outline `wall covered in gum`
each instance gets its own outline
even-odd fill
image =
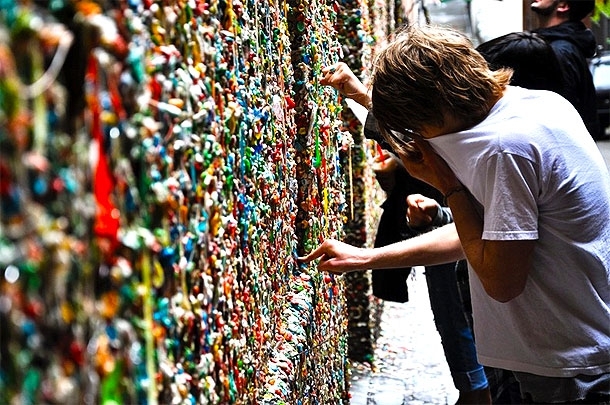
[[[365,246],[372,240],[379,192],[367,164],[375,148],[362,139],[360,127],[334,90],[318,83],[322,67],[343,59],[364,76],[378,34],[372,10],[387,7],[386,3],[357,1],[151,0],[106,1],[62,0],[28,3],[0,0],[0,331],[0,403],[297,404],[348,404],[349,388],[347,282],[297,263],[296,258],[331,236]],[[357,290],[368,298],[366,278]]]

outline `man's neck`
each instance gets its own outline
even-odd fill
[[[568,20],[569,19],[565,18],[559,16],[554,13],[552,15],[546,16],[538,15],[538,27],[541,28],[546,28],[556,26]]]

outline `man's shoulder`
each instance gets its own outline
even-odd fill
[[[582,22],[575,22],[569,21],[558,25],[534,30],[538,34],[546,40],[553,48],[556,52],[566,54],[577,54],[586,57],[590,57],[596,52],[596,41],[595,36],[592,31],[585,26]]]
[[[522,109],[525,104],[529,106],[523,110],[527,111],[530,107],[528,104],[544,103],[544,105],[553,105],[553,109],[556,104],[565,101],[563,97],[555,92],[547,90],[536,89],[532,89],[516,86],[509,86],[502,97],[503,104],[505,109]]]
[[[566,21],[556,25],[536,29],[532,31],[544,37],[548,40],[552,38],[563,38],[568,37],[573,34],[586,31],[587,27],[581,22]]]
[[[560,57],[564,54],[575,54],[580,55],[580,51],[578,46],[575,43],[568,39],[562,38],[557,38],[556,40],[550,41],[550,45],[556,53]]]

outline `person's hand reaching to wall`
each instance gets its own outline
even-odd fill
[[[322,69],[323,76],[320,80],[320,84],[330,86],[336,89],[344,96],[352,99],[366,108],[370,108],[371,101],[368,88],[360,81],[349,67],[343,62],[338,62],[338,63],[328,66]]]

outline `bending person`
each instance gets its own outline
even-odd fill
[[[467,292],[460,291],[455,262],[426,266],[425,275],[435,326],[440,336],[445,358],[449,367],[454,385],[459,392],[458,404],[476,404],[480,405],[492,403],[489,384],[483,367],[477,360],[475,343],[472,328],[470,305]],[[400,232],[407,209],[406,200],[408,195],[417,192],[442,201],[442,195],[433,187],[410,176],[398,158],[393,153],[388,153],[388,159],[383,162],[384,170],[376,171],[377,180],[389,196],[382,206],[384,211],[380,220],[375,246],[382,246],[388,243],[379,243],[405,239],[452,221],[450,212],[439,211],[442,215],[428,223],[417,221],[416,225]],[[321,83],[336,88],[339,92],[366,107],[370,107],[370,99],[367,93],[367,89],[356,77],[346,64],[340,63],[333,67],[325,69],[326,75],[322,78]],[[405,268],[395,267],[396,274],[393,278],[389,269],[378,267],[379,272],[373,273],[373,293],[386,299],[404,302],[407,292]],[[366,138],[377,140],[385,149],[393,149],[381,136],[374,117],[369,113],[364,131]],[[466,302],[462,302],[462,296],[466,296]]]

